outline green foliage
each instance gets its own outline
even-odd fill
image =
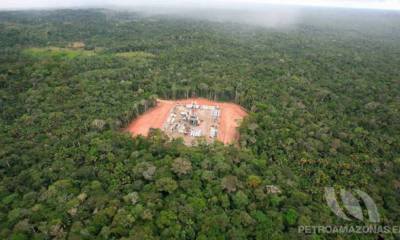
[[[178,186],[176,182],[172,178],[164,177],[166,178],[161,178],[156,181],[156,189],[157,187],[158,191],[163,192],[171,193],[175,191],[176,190]]]
[[[297,214],[296,210],[292,209],[290,209],[284,213],[284,217],[285,223],[289,225],[289,226],[292,225],[296,224],[298,218],[298,214]]]
[[[172,164],[172,171],[178,175],[178,176],[182,176],[188,174],[192,169],[191,161],[190,163],[189,161],[179,158],[178,158],[174,160]]]
[[[400,32],[399,17],[397,13],[331,9],[305,10],[295,27],[279,29],[231,23],[178,18],[170,16],[144,16],[138,13],[104,10],[77,10],[0,12],[0,239],[308,239],[375,239],[375,236],[298,235],[297,225],[336,225],[343,224],[328,208],[323,197],[324,187],[333,186],[339,188],[364,190],[373,198],[385,225],[398,226],[400,213],[400,139],[399,68]],[[123,130],[135,118],[155,105],[157,98],[176,99],[192,96],[234,102],[248,109],[249,115],[239,127],[240,137],[238,144],[225,146],[220,143],[187,147],[179,140],[171,140],[159,130],[151,130],[150,137],[132,137]]]
[[[116,53],[116,56],[122,57],[130,59],[143,58],[153,58],[156,56],[153,54],[141,51],[137,51],[135,52],[126,52]]]
[[[235,195],[233,199],[233,201],[236,207],[240,209],[241,208],[243,208],[247,206],[249,202],[249,200],[247,196],[244,192],[240,191],[238,191]]]
[[[79,50],[63,48],[51,47],[47,47],[49,48],[33,48],[25,49],[23,52],[28,55],[32,57],[39,58],[45,57],[60,58],[73,59],[79,57],[86,57],[93,56],[95,53],[92,51],[83,50]]]
[[[247,180],[248,185],[253,188],[255,188],[259,186],[262,182],[262,180],[259,176],[251,175],[250,175]]]

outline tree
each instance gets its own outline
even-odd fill
[[[292,209],[290,209],[285,212],[284,217],[285,222],[288,226],[292,226],[296,224],[298,218],[298,214],[297,214],[296,210]]]
[[[249,200],[246,194],[243,191],[239,191],[234,195],[233,200],[234,203],[237,208],[241,209],[247,206],[249,202]]]
[[[223,178],[221,182],[222,188],[228,192],[228,193],[233,192],[235,192],[237,189],[238,180],[237,179],[235,176],[227,176]]]
[[[181,158],[178,158],[174,160],[172,164],[172,168],[173,172],[177,174],[177,175],[181,177],[182,176],[188,174],[192,169],[192,167],[191,162],[190,162],[186,160]]]
[[[253,175],[250,175],[248,178],[247,182],[249,186],[253,188],[257,188],[262,182],[261,178],[257,176]]]
[[[168,177],[163,177],[165,178],[157,179],[156,182],[156,186],[158,191],[163,192],[169,193],[173,193],[178,187],[177,183],[173,179]]]

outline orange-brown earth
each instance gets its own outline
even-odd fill
[[[150,128],[157,128],[162,129],[163,125],[167,118],[171,109],[177,104],[188,104],[195,102],[200,105],[204,105],[219,106],[221,110],[220,117],[220,121],[217,139],[226,144],[232,143],[238,138],[237,127],[239,126],[240,122],[248,113],[240,106],[234,103],[218,102],[202,98],[189,98],[191,99],[173,100],[157,100],[157,105],[134,120],[125,130],[129,132],[134,136],[140,135],[147,136],[149,132]]]

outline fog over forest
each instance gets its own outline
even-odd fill
[[[61,1],[47,0],[33,0],[28,2],[23,0],[3,0],[0,4],[0,9],[19,9],[42,8],[88,7],[103,7],[107,6],[134,7],[170,7],[183,9],[186,8],[235,8],[240,9],[249,7],[257,8],[261,5],[269,4],[278,5],[314,6],[333,7],[357,8],[378,9],[387,9],[389,10],[400,9],[400,0],[330,0],[326,1],[322,0],[302,0],[298,1],[290,0],[252,0],[248,1],[240,0],[205,0],[201,1],[189,0],[168,0],[164,1],[156,0],[137,0],[133,1],[121,0],[68,0],[60,2]]]

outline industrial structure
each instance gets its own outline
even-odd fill
[[[186,143],[191,144],[195,138],[200,137],[204,137],[208,142],[212,142],[216,139],[218,135],[218,131],[220,115],[221,110],[220,110],[219,106],[205,105],[199,105],[194,101],[189,104],[176,104],[170,111],[167,119],[164,124],[163,129],[169,136],[173,138],[182,137]]]

